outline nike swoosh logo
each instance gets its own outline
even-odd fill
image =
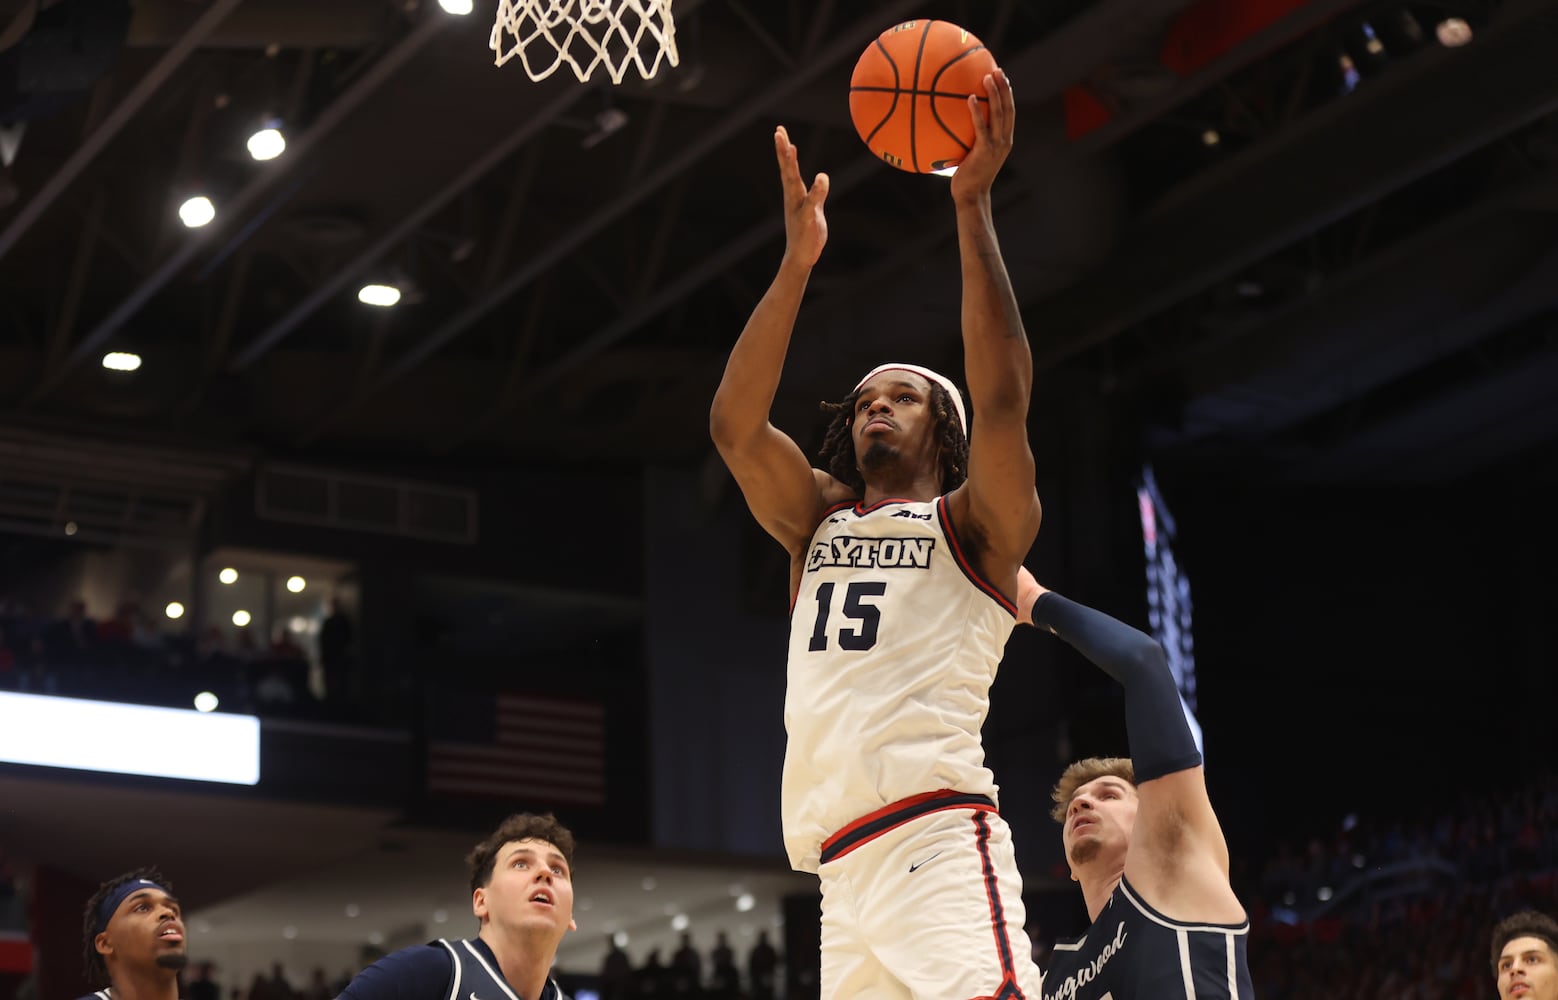
[[[469,1000],[481,1000],[473,991],[469,995]]]
[[[943,852],[936,852],[938,853],[916,864],[912,864],[909,868],[909,873],[913,873],[921,867],[937,857]]]

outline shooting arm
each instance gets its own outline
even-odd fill
[[[822,508],[821,474],[815,471],[794,441],[770,423],[770,412],[809,275],[826,241],[826,226],[822,208],[829,182],[820,174],[809,189],[801,182],[795,149],[782,128],[774,137],[785,196],[787,251],[770,288],[754,310],[733,349],[711,407],[709,428],[715,445],[740,486],[754,516],[764,528],[794,554],[808,542]]]

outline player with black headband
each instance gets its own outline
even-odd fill
[[[1092,925],[1081,939],[1058,942],[1043,981],[1043,1000],[1247,1000],[1254,995],[1246,953],[1249,921],[1229,882],[1229,849],[1207,794],[1200,753],[1190,733],[1177,689],[1161,647],[1148,636],[1104,614],[1025,581],[1019,602],[1024,618],[1064,640],[1123,685],[1131,758],[1084,759],[1067,768],[1053,792],[1053,817],[1063,824],[1063,843],[1073,880],[1080,883]]]
[[[141,868],[103,883],[87,902],[83,917],[85,965],[89,984],[105,987],[80,1000],[178,1000],[178,975],[188,962],[181,908],[168,880],[154,868]]]

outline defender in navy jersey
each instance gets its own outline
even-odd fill
[[[924,366],[891,363],[872,370],[836,405],[817,469],[769,418],[806,282],[826,243],[826,174],[805,185],[795,149],[782,127],[773,135],[783,188],[787,242],[780,270],[735,344],[711,409],[711,434],[758,522],[790,552],[792,609],[785,716],[788,738],[781,795],[784,842],[793,867],[819,874],[822,889],[821,994],[828,998],[1036,997],[1040,981],[1024,936],[1021,881],[980,738],[995,671],[1015,619],[1018,574],[1041,521],[1026,426],[1032,371],[1030,351],[994,231],[989,190],[1010,150],[1016,112],[1008,80],[998,70],[984,79],[989,115],[970,97],[976,142],[951,181],[962,273],[962,334],[967,382],[980,422],[972,436],[961,396],[951,381]]]
[[[1033,584],[1018,599],[1033,623],[1058,635],[1124,685],[1131,758],[1088,759],[1069,766],[1054,789],[1054,818],[1063,824],[1063,843],[1073,879],[1081,885],[1092,925],[1081,939],[1058,942],[1043,981],[1043,1000],[1250,1000],[1253,992],[1246,952],[1249,921],[1230,884],[1228,847],[1207,795],[1201,762],[1161,647],[1139,631]]]
[[[178,1000],[178,975],[188,962],[180,905],[167,879],[154,868],[141,868],[103,883],[86,903],[83,916],[85,974],[90,985],[105,987],[80,999],[121,1000],[127,996],[140,1000]]]
[[[360,972],[341,994],[341,1000],[506,1000],[568,1000],[549,975],[563,934],[574,929],[572,871],[574,836],[551,815],[518,814],[508,818],[466,858],[471,874],[472,909],[481,926],[476,938],[455,941],[441,940],[396,951]]]

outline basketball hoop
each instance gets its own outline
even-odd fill
[[[489,44],[500,67],[517,54],[531,80],[544,79],[566,62],[580,81],[586,81],[598,66],[604,65],[613,83],[619,85],[629,65],[636,65],[640,76],[647,80],[655,75],[663,61],[678,65],[671,0],[501,0]]]

